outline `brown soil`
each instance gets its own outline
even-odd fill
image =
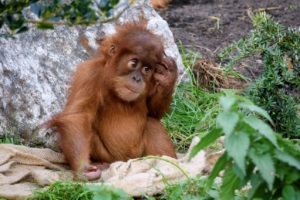
[[[274,17],[274,19],[286,27],[300,27],[300,4],[299,0],[241,0],[173,0],[169,5],[169,7],[165,10],[158,11],[163,18],[167,21],[176,39],[178,44],[182,43],[185,48],[200,53],[203,57],[207,57],[214,61],[218,62],[216,57],[223,49],[234,41],[248,35],[251,29],[254,29],[251,20],[247,14],[247,10],[250,9],[255,13],[259,10],[266,10],[266,12]],[[238,66],[238,71],[252,79],[262,72],[261,61],[258,56],[244,60],[246,61],[242,64]],[[218,18],[220,22],[216,22]]]

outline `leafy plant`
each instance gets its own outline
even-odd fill
[[[34,194],[31,198],[28,199],[33,200],[46,200],[50,199],[61,200],[71,199],[84,200],[91,200],[89,199],[98,200],[112,200],[110,199],[119,200],[126,200],[133,199],[127,195],[124,191],[120,189],[116,189],[108,186],[102,186],[88,185],[83,183],[69,182],[57,182],[53,184],[47,189],[48,190],[42,191],[36,190]]]
[[[265,11],[254,16],[250,15],[253,19],[253,24],[257,27],[251,31],[249,36],[238,41],[227,47],[218,57],[222,60],[230,60],[224,67],[230,69],[237,62],[245,57],[254,55],[254,53],[258,53],[261,55],[265,69],[261,77],[251,84],[246,93],[255,104],[267,110],[269,114],[274,121],[274,128],[277,132],[281,132],[285,136],[291,138],[300,138],[300,118],[299,114],[300,96],[300,41],[300,28],[290,28],[286,31],[284,27],[272,19],[270,15],[266,15]]]
[[[243,97],[230,94],[220,98],[220,102],[224,110],[218,115],[217,120],[219,127],[209,132],[192,150],[190,157],[193,157],[199,151],[217,140],[223,133],[225,136],[224,145],[226,150],[216,163],[207,181],[206,189],[210,190],[215,179],[223,169],[224,173],[222,179],[222,184],[220,188],[220,199],[233,199],[235,195],[235,190],[239,190],[246,186],[252,185],[248,191],[248,199],[258,198],[265,199],[300,199],[300,150],[272,130],[271,127],[258,117],[259,116],[274,124],[267,112]]]
[[[217,183],[213,183],[211,189],[207,191],[205,190],[205,186],[207,181],[207,177],[196,177],[174,184],[169,184],[165,189],[165,190],[160,199],[189,200],[193,199],[202,200],[209,200],[218,199],[219,197],[219,186]]]
[[[44,29],[53,29],[55,25],[73,25],[77,24],[82,25],[88,25],[107,21],[106,17],[112,16],[112,10],[115,5],[120,1],[118,0],[100,0],[96,1],[88,0],[75,0],[71,1],[55,0],[51,1],[29,0],[23,0],[19,1],[15,0],[10,0],[8,1],[0,1],[0,30],[5,23],[10,31],[10,35],[21,33],[28,31],[30,26],[27,24],[35,24],[37,28]],[[27,19],[26,16],[25,11],[30,10],[34,14],[35,14],[38,20]]]
[[[91,186],[86,186],[87,190],[92,192],[93,194],[93,200],[129,200],[134,199],[131,197],[127,194],[121,189],[117,188],[113,188],[108,186],[101,186],[89,185]]]

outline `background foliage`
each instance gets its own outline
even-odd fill
[[[256,52],[261,55],[265,69],[263,74],[247,89],[246,95],[257,105],[267,110],[274,122],[273,128],[278,132],[282,133],[285,137],[294,138],[300,138],[300,118],[299,114],[300,96],[300,28],[288,28],[288,30],[277,22],[264,12],[263,12],[251,17],[253,17],[253,24],[257,27],[251,31],[249,36],[238,41],[229,46],[220,54],[219,58],[222,60],[229,60],[228,64],[223,67],[231,68],[235,62],[239,61],[246,56],[253,56]]]
[[[204,137],[201,140],[193,149],[190,156],[193,157],[197,152],[211,144],[224,134],[225,136],[224,144],[226,151],[218,160],[209,176],[206,186],[209,192],[216,177],[218,177],[220,172],[224,169],[224,174],[222,178],[222,182],[218,199],[230,200],[234,198],[236,189],[240,190],[248,186],[248,199],[252,199],[256,198],[263,199],[278,199],[282,197],[285,199],[300,199],[300,149],[294,146],[287,140],[282,139],[282,136],[276,133],[260,118],[264,118],[272,124],[274,124],[267,112],[254,104],[246,98],[230,94],[225,95],[219,99],[224,110],[217,116],[217,122],[220,128],[214,129]]]
[[[88,25],[107,21],[107,17],[111,17],[113,13],[113,8],[120,0],[98,0],[94,1],[90,0],[73,1],[55,0],[48,1],[42,0],[9,0],[7,1],[0,1],[0,30],[5,24],[8,29],[5,35],[11,35],[20,33],[25,32],[29,30],[29,24],[34,24],[37,28],[42,29],[53,29],[55,25],[77,25],[75,24],[84,25]],[[26,11],[29,11],[35,15],[37,19],[28,19],[28,15],[26,15]]]

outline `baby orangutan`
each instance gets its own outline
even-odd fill
[[[71,167],[77,174],[79,179],[97,180],[101,175],[101,163],[111,163],[117,161],[126,161],[130,159],[148,155],[165,155],[176,158],[174,147],[172,142],[160,120],[169,109],[172,95],[177,77],[177,67],[173,59],[166,56],[161,38],[146,29],[145,25],[140,25],[136,22],[119,25],[115,34],[105,37],[100,43],[99,57],[81,64],[75,73],[67,101],[63,111],[54,116],[49,122],[50,127],[55,127],[60,134],[60,147]]]

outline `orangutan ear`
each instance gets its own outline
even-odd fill
[[[115,53],[115,45],[111,45],[108,51],[108,55],[111,56],[113,56]]]

